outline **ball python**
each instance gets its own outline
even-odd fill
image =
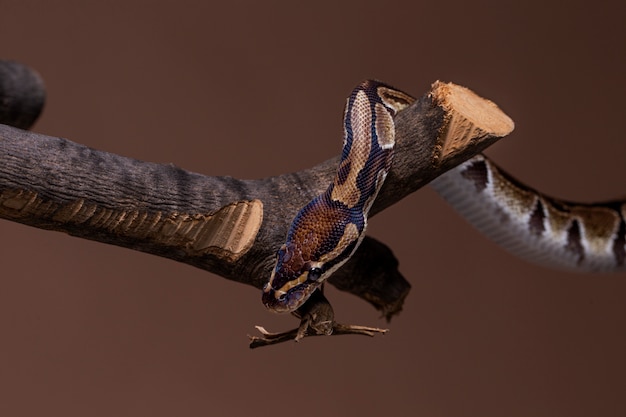
[[[364,236],[369,211],[391,166],[395,141],[393,116],[416,100],[409,95],[381,82],[367,80],[356,87],[347,101],[344,116],[344,138],[342,154],[337,173],[327,190],[312,200],[297,213],[288,231],[285,242],[277,252],[275,266],[263,290],[262,301],[268,309],[277,312],[292,312],[299,308],[326,279],[352,256]],[[573,203],[552,198],[524,185],[500,169],[483,154],[479,154],[435,179],[429,184],[476,228],[513,254],[535,263],[580,271],[622,271],[626,269],[626,202],[619,201],[594,204]]]

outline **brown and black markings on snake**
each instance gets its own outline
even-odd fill
[[[528,224],[530,233],[536,236],[541,236],[545,232],[546,228],[544,223],[545,221],[545,210],[543,205],[540,199],[537,199],[536,205],[529,219]]]
[[[475,160],[470,163],[466,167],[461,173],[463,177],[471,181],[474,185],[479,193],[486,189],[489,183],[488,171],[487,162],[481,159],[479,160]]]
[[[594,204],[570,202],[550,197],[523,184],[499,168],[484,155],[477,155],[434,181],[430,184],[465,217],[485,234],[515,254],[533,262],[580,271],[624,271],[626,259],[626,227],[624,215],[626,205],[622,200]]]

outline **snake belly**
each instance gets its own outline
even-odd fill
[[[333,181],[326,190],[303,207],[295,217],[287,234],[286,241],[278,250],[275,266],[269,280],[263,288],[262,301],[268,309],[277,312],[292,312],[301,306],[327,278],[350,258],[363,239],[369,211],[385,179],[391,165],[395,140],[395,131],[393,116],[400,110],[408,106],[413,99],[404,93],[380,82],[368,80],[356,87],[347,101],[344,116],[344,138],[342,154],[338,169]]]

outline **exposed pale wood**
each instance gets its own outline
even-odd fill
[[[467,88],[449,83],[438,82],[433,84],[432,93],[445,109],[447,116],[446,124],[436,148],[437,152],[434,156],[434,162],[437,163],[458,153],[475,142],[479,142],[485,138],[493,135],[504,136],[510,133],[514,128],[514,122],[492,102],[477,95]]]
[[[217,212],[210,214],[200,214],[192,215],[175,213],[169,216],[162,228],[155,234],[154,239],[159,240],[174,247],[184,247],[189,253],[206,254],[212,254],[229,262],[235,262],[250,249],[262,224],[263,214],[263,206],[260,200],[238,201],[220,208]]]

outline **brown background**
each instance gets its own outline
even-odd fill
[[[247,335],[256,323],[278,331],[297,324],[293,318],[269,314],[261,304],[259,291],[168,260],[2,221],[0,305],[0,415],[5,416],[343,415],[496,416],[626,416],[626,275],[580,275],[542,269],[510,257],[465,224],[432,191],[425,188],[371,220],[370,233],[392,247],[413,287],[402,314],[391,322],[389,335],[372,339],[357,337],[317,338],[254,351],[247,350]],[[43,75],[49,92],[47,108],[34,130],[139,159],[174,164],[204,174],[256,178],[302,169],[337,154],[341,145],[341,116],[345,97],[362,78],[379,78],[420,96],[436,78],[465,85],[500,105],[516,122],[516,131],[487,152],[496,161],[524,181],[558,197],[587,201],[625,195],[626,141],[623,136],[626,59],[624,13],[617,2],[495,1],[487,2],[320,2],[304,6],[291,2],[153,2],[0,1],[0,56],[33,66]],[[327,290],[340,320],[384,327],[385,323],[366,303],[332,289]]]

